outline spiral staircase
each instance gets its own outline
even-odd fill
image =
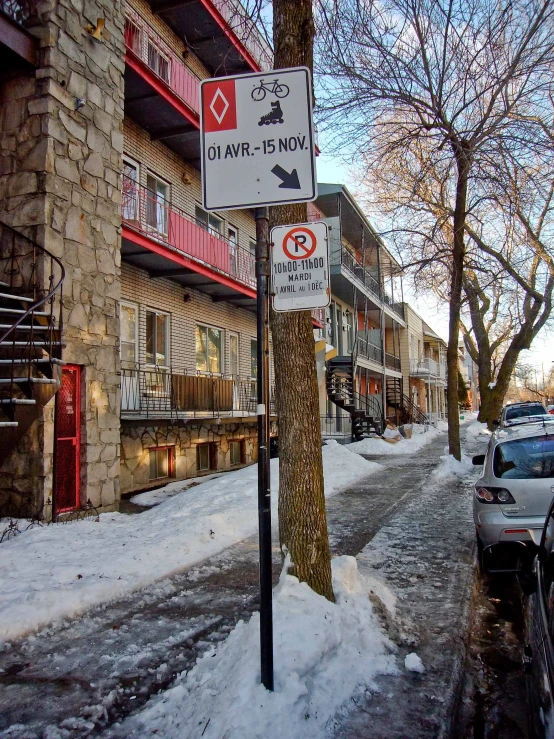
[[[403,386],[401,378],[391,377],[386,377],[386,398],[387,406],[394,408],[397,412],[399,424],[413,423],[420,424],[429,424],[429,418],[408,396],[403,393]]]
[[[352,434],[357,441],[372,433],[381,434],[384,429],[384,420],[380,406],[373,396],[359,394],[355,389],[356,352],[354,350],[351,355],[334,357],[327,362],[326,375],[326,388],[329,399],[336,405],[350,414],[352,421]]]
[[[34,241],[0,220],[0,433],[2,440],[0,447],[0,465],[8,458],[33,423],[41,416],[43,407],[51,400],[60,387],[62,366],[62,288],[65,272],[60,260]],[[0,496],[0,517],[13,502],[4,491]],[[10,510],[3,515],[13,515]]]

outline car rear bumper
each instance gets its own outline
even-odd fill
[[[499,510],[490,510],[496,506],[486,506],[487,510],[474,509],[474,520],[478,537],[485,547],[500,543],[522,541],[539,545],[545,518],[540,516],[532,517],[507,517]]]

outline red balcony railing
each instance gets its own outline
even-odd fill
[[[158,194],[145,188],[138,186],[131,178],[123,177],[122,206],[122,220],[129,226],[158,241],[166,244],[182,252],[188,257],[230,277],[251,288],[256,287],[255,268],[255,257],[251,252],[209,229],[180,209],[170,204]]]
[[[193,111],[199,115],[199,80],[183,63],[178,56],[147,23],[138,12],[127,6],[125,13],[125,45],[136,56]]]

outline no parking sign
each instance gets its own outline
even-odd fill
[[[329,305],[330,298],[328,254],[328,226],[323,222],[310,223],[274,227],[271,232],[271,266],[273,307],[278,312],[322,308]]]

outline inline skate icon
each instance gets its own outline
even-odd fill
[[[258,124],[259,126],[266,125],[275,124],[284,122],[283,113],[279,101],[271,102],[271,111],[265,115],[261,117]]]

